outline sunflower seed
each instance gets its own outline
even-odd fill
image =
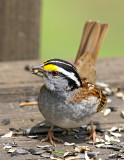
[[[12,143],[4,143],[3,146],[4,144],[4,149],[9,149],[13,147],[17,147],[18,145],[14,142]]]
[[[104,83],[102,82],[98,82],[97,80],[96,85],[97,85],[104,88],[109,87],[109,84]]]
[[[16,149],[16,151],[18,154],[22,154],[23,155],[28,154],[28,151],[24,149]]]
[[[110,108],[112,112],[116,112],[117,111],[117,107],[108,107]]]
[[[123,119],[124,117],[124,111],[121,111],[120,117],[121,116]]]
[[[77,156],[82,159],[86,158],[85,157],[85,154],[83,153],[78,153]]]
[[[98,148],[102,148],[100,147],[104,145],[103,143],[102,144],[98,144],[94,145]]]
[[[50,158],[51,154],[49,153],[44,153],[39,156],[46,158]]]
[[[28,149],[28,153],[29,152],[33,155],[40,155],[45,152],[44,150],[38,151],[33,150],[35,149]]]
[[[1,125],[6,125],[10,124],[10,119],[8,118],[6,118],[2,120]]]
[[[26,136],[31,139],[35,139],[38,138],[38,135],[28,135],[30,136]]]
[[[31,129],[31,128],[27,126],[23,126],[18,129],[23,132],[24,135],[26,135],[30,133]]]
[[[110,132],[118,130],[118,128],[114,126],[112,128],[108,130]]]
[[[76,152],[82,152],[86,151],[90,152],[90,148],[87,146],[77,146],[74,148]]]
[[[116,137],[122,137],[122,135],[120,133],[110,132],[110,134]]]
[[[10,132],[0,137],[4,138],[7,138],[12,137],[13,133],[13,131],[10,131]]]
[[[8,153],[12,153],[16,151],[16,148],[12,148],[8,150]]]
[[[111,103],[113,101],[111,99],[107,99],[107,103]],[[109,108],[110,108],[110,107],[109,106]]]
[[[74,146],[75,144],[76,143],[71,143],[65,142],[64,145],[67,146]]]
[[[124,100],[124,93],[122,92],[118,92],[114,94],[119,98],[123,98],[121,99]]]
[[[121,148],[115,145],[103,145],[99,148],[108,149],[114,149],[112,150],[119,151],[120,149]]]
[[[108,116],[106,115],[110,114],[111,110],[112,109],[109,108],[105,109],[105,110],[103,114],[104,116]]]
[[[90,158],[95,158],[96,159],[98,154],[100,153],[98,152],[88,152],[89,159]]]

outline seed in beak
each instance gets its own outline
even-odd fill
[[[33,70],[34,73],[38,73],[38,70],[36,69]]]

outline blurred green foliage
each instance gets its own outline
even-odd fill
[[[42,18],[41,25],[40,54],[40,58],[44,59],[51,58],[59,58],[70,59],[74,58],[78,50],[82,33],[83,27],[84,25],[87,20],[98,20],[102,22],[103,23],[108,23],[110,26],[109,30],[106,36],[100,49],[100,52],[99,57],[104,57],[123,56],[124,54],[124,35],[123,31],[124,27],[124,1],[122,0],[95,0],[91,1],[87,0],[43,0],[42,7]]]

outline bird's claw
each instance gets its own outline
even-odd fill
[[[60,139],[55,137],[53,134],[53,131],[51,130],[49,130],[47,136],[40,141],[42,142],[49,141],[52,146],[56,147],[56,143],[55,145],[54,141],[60,142],[62,142],[64,141]]]

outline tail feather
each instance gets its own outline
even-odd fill
[[[90,54],[92,55],[95,49],[95,47],[97,43],[99,37],[100,31],[100,23],[96,22],[94,22],[88,36],[86,42],[85,43],[85,47],[83,51],[82,49],[82,53],[88,52],[92,53]]]
[[[99,51],[101,45],[105,35],[109,27],[108,24],[101,24],[100,34],[99,35],[95,48],[93,53],[92,54],[93,59],[94,57],[95,65],[96,63]]]
[[[75,65],[79,73],[88,78],[90,82],[94,83],[95,79],[95,66],[97,59],[100,47],[106,32],[107,32],[108,28],[108,24],[101,24],[100,22],[94,21],[88,21],[87,23],[86,21],[84,28],[81,41],[77,55],[75,61]]]

